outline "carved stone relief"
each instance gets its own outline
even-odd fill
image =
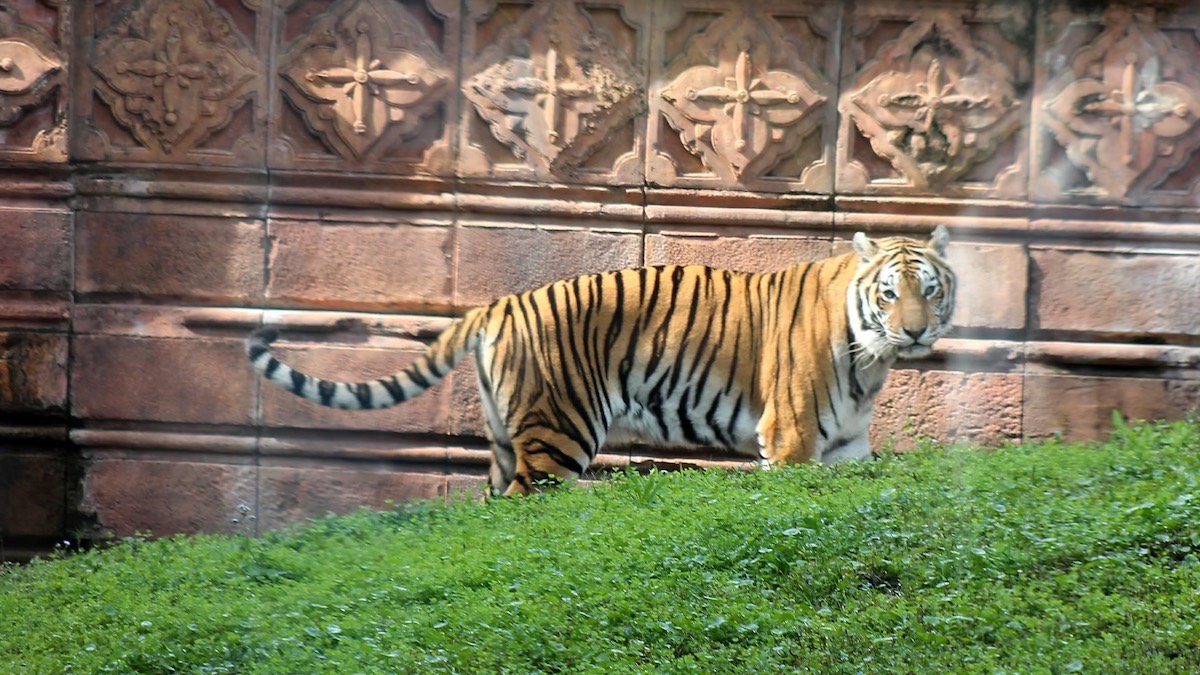
[[[443,101],[452,75],[443,57],[420,23],[399,3],[380,0],[353,0],[336,4],[311,23],[304,35],[291,44],[282,58],[280,73],[287,85],[284,92],[303,115],[307,125],[344,158],[361,161],[384,154],[393,139],[411,137]]]
[[[24,119],[30,110],[45,107],[54,108],[43,116],[42,125],[22,147],[14,147],[10,139],[0,145],[0,152],[18,156],[29,156],[40,160],[59,161],[65,160],[65,99],[60,90],[66,80],[66,56],[59,48],[54,38],[41,27],[23,20],[16,12],[16,8],[0,7],[0,128],[11,127]]]
[[[671,59],[664,77],[669,84],[654,93],[656,112],[678,136],[685,150],[695,156],[716,184],[757,189],[780,189],[818,192],[829,189],[828,158],[821,149],[794,169],[773,177],[767,175],[785,160],[793,160],[798,148],[827,121],[824,113],[834,96],[834,86],[799,55],[777,20],[767,13],[743,7],[719,17],[689,39],[680,54],[663,56]],[[673,156],[660,131],[650,163],[650,178],[665,184],[704,184],[677,154]],[[821,21],[802,16],[807,29],[829,34],[830,26],[817,27]]]
[[[1200,144],[1197,122],[1200,117],[1200,81],[1196,60],[1174,46],[1154,25],[1150,14],[1137,15],[1128,8],[1117,6],[1104,13],[1102,33],[1069,56],[1069,66],[1048,84],[1041,107],[1041,122],[1064,150],[1069,161],[1084,172],[1092,185],[1084,191],[1103,199],[1125,200],[1135,193],[1152,189],[1183,165]],[[1051,197],[1063,194],[1064,187],[1051,174],[1041,175],[1040,196]]]
[[[497,39],[474,60],[473,73],[463,83],[463,93],[495,138],[539,177],[562,179],[578,178],[581,164],[610,139],[610,135],[645,109],[644,79],[627,54],[616,48],[617,40],[570,0],[544,0],[527,9],[519,20],[498,32]],[[502,159],[487,157],[483,152],[472,152],[465,157],[462,168],[468,174],[489,172]]]
[[[973,170],[996,154],[998,148],[1021,130],[1025,99],[1021,93],[1029,79],[1026,57],[1015,56],[1015,46],[994,32],[989,40],[973,34],[960,11],[938,10],[922,13],[876,53],[875,57],[856,73],[844,89],[839,107],[844,120],[839,155],[839,189],[852,192],[876,189],[925,192],[955,191]],[[983,189],[997,196],[1016,197],[1024,195],[1024,157],[1000,170],[993,186]],[[875,155],[889,163],[893,176],[876,176],[855,157],[854,146],[864,138]],[[869,35],[875,24],[869,22],[859,36]]]
[[[164,155],[179,155],[202,143],[208,136],[228,124],[233,115],[254,92],[261,68],[261,63],[227,14],[207,0],[170,0],[163,2],[144,0],[99,37],[90,66],[97,76],[95,91],[110,108],[114,117],[146,148]]]

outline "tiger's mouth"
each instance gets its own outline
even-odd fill
[[[895,352],[899,358],[906,359],[910,359],[921,358],[928,355],[932,352],[931,346],[918,343],[913,344],[905,347],[898,347]]]

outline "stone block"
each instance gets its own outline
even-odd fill
[[[918,437],[931,438],[943,443],[961,442],[987,444],[1020,439],[1022,428],[1022,376],[1014,373],[969,373],[950,371],[921,371],[909,369],[896,369],[891,372],[887,382],[876,401],[876,411],[870,434],[871,448],[878,450],[889,445],[898,450],[908,450],[915,446]]]
[[[951,243],[948,252],[949,263],[957,276],[959,284],[954,321],[955,325],[967,328],[1019,329],[1025,327],[1029,261],[1022,246],[966,243]]]
[[[456,305],[462,307],[488,304],[506,294],[532,289],[553,281],[583,274],[640,266],[642,258],[641,239],[637,233],[571,229],[484,227],[469,226],[460,229],[458,243]]]
[[[59,453],[5,449],[0,451],[0,536],[50,538],[64,535],[66,499],[66,472],[64,459]]]
[[[208,424],[251,424],[254,405],[255,374],[247,362],[242,340],[229,339],[154,339],[102,336],[77,336],[74,345],[71,396],[73,415],[87,419],[144,420],[158,422],[186,422]]]
[[[120,537],[140,532],[163,536],[179,533],[219,532],[230,533],[239,532],[254,533],[253,525],[232,522],[233,518],[243,519],[238,507],[242,504],[252,507],[255,503],[257,467],[252,466],[188,461],[182,457],[175,461],[106,458],[102,454],[90,462],[84,474],[81,509],[86,514],[94,514],[99,525]]]
[[[1032,293],[1037,328],[1042,330],[1114,333],[1133,336],[1156,335],[1172,336],[1200,334],[1200,255],[1127,254],[1091,251],[1039,249],[1031,252],[1034,268]]]
[[[306,401],[264,380],[261,384],[262,400],[261,413],[264,424],[277,427],[311,428],[441,434],[447,431],[446,413],[449,383],[443,382],[418,397],[389,409],[369,411],[349,411],[329,408]],[[275,349],[276,356],[305,373],[340,381],[358,381],[388,376],[412,363],[423,351],[365,347],[289,346]]]
[[[63,335],[44,333],[10,333],[0,332],[0,411],[61,412],[66,411],[67,387],[67,338]]]
[[[0,213],[0,272],[0,290],[70,290],[71,280],[71,213],[55,211],[2,209]]]
[[[1088,376],[1048,373],[1027,375],[1025,384],[1024,421],[1024,435],[1031,439],[1043,438],[1059,433],[1068,441],[1106,439],[1110,431],[1112,414],[1115,409],[1127,419],[1182,419],[1190,411],[1200,409],[1200,380],[1171,380],[1131,377]]]
[[[480,397],[474,355],[469,355],[456,368],[450,377],[448,399],[447,423],[450,435],[464,436],[482,439],[486,438],[484,414]]]
[[[773,272],[796,263],[814,261],[830,256],[832,248],[829,240],[812,237],[798,237],[763,235],[675,232],[667,231],[645,236],[645,265],[678,264],[700,264],[718,268],[750,272]]]
[[[200,303],[258,303],[263,281],[263,224],[260,220],[131,213],[101,213],[84,211],[79,214],[76,235],[76,290],[82,293],[108,293],[155,297],[183,298]]]
[[[442,308],[449,304],[452,286],[452,230],[443,226],[419,226],[408,224],[352,224],[305,221],[272,220],[270,224],[272,246],[267,297],[272,303],[315,307],[407,309]]]
[[[260,530],[272,529],[331,513],[346,514],[363,507],[382,510],[390,508],[389,501],[396,504],[419,499],[439,500],[444,497],[447,483],[445,474],[398,470],[387,467],[356,469],[332,468],[328,466],[312,465],[308,466],[264,466],[260,468],[258,519]]]

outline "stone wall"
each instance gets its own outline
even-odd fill
[[[950,441],[1103,436],[1113,407],[1134,417],[1178,417],[1200,404],[1200,196],[1200,3],[809,1],[679,0],[515,1],[13,0],[0,7],[0,527],[5,555],[16,556],[66,536],[230,530],[242,503],[265,529],[321,513],[420,497],[436,498],[481,483],[486,462],[470,362],[424,398],[391,411],[355,414],[318,409],[259,383],[244,362],[242,337],[264,319],[291,329],[283,353],[315,374],[365,376],[403,367],[462,308],[560,277],[645,263],[700,262],[745,269],[769,269],[842,251],[853,232],[921,234],[945,222],[962,283],[958,332],[930,359],[896,370],[881,398],[872,440],[905,448],[919,434]],[[602,466],[658,460],[727,465],[737,460],[714,453],[610,454]],[[336,329],[345,316],[365,320],[367,332]]]

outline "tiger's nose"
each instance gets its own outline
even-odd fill
[[[914,330],[904,327],[903,331],[914,343],[919,342],[920,338],[925,334],[925,329],[924,327]]]

